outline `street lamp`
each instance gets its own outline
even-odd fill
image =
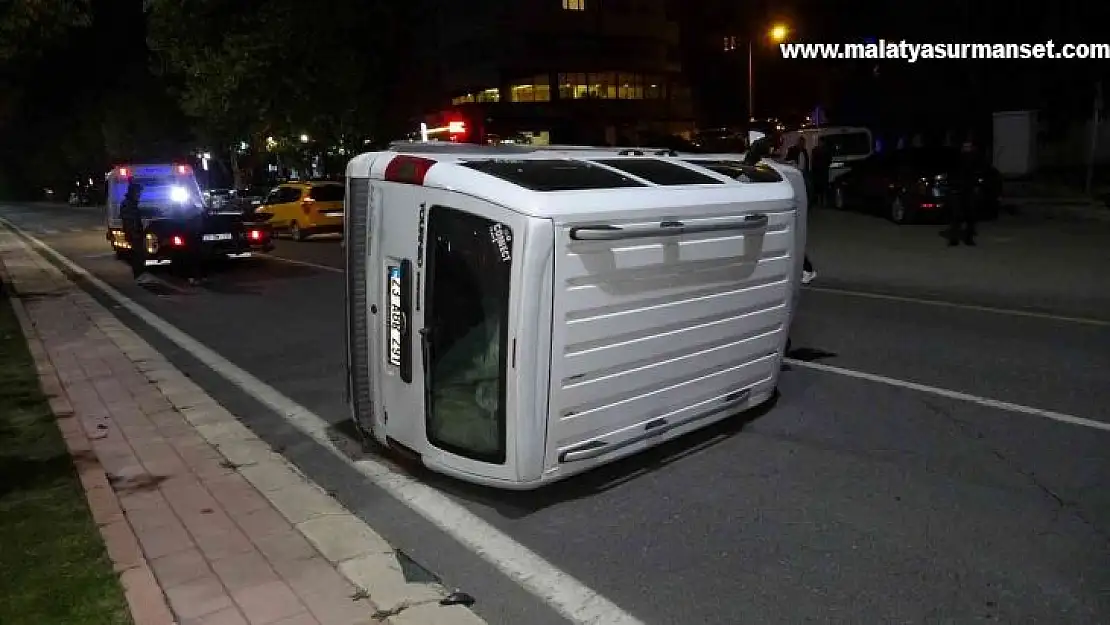
[[[309,141],[309,136],[306,134],[301,134],[300,137],[300,141],[303,143],[308,143]]]
[[[748,109],[750,122],[755,120],[754,111],[754,53],[753,40],[749,38],[748,45]],[[768,38],[774,43],[780,43],[786,40],[789,33],[789,28],[785,25],[780,23],[772,26],[767,34]]]

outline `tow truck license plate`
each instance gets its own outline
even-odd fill
[[[215,241],[228,240],[232,239],[232,233],[216,233],[214,234],[203,234],[203,241]]]
[[[401,367],[402,358],[401,349],[403,326],[401,300],[402,283],[400,267],[389,267],[389,283],[388,340],[388,363],[393,366]]]

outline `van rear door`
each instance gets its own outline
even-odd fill
[[[558,222],[556,234],[550,419],[547,469],[566,463],[581,463],[636,451],[636,443],[726,410],[743,408],[749,398],[762,398],[773,390],[793,304],[796,218],[793,194],[787,182],[732,187],[738,201],[638,211],[634,219],[601,223],[589,214]],[[774,186],[778,195],[759,190]],[[753,201],[739,201],[748,192]]]
[[[516,425],[510,418],[516,398],[511,372],[516,366],[514,357],[520,301],[513,289],[520,281],[520,253],[528,223],[526,218],[505,208],[462,194],[440,189],[383,182],[379,231],[388,234],[375,238],[379,252],[374,254],[381,280],[380,320],[383,337],[381,396],[389,439],[411,449],[425,449],[424,461],[453,471],[505,480],[517,480]]]

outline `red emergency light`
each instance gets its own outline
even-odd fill
[[[249,239],[253,241],[260,241],[262,238],[262,231],[258,230],[250,230],[248,234]]]
[[[457,120],[455,121],[450,121],[448,124],[448,134],[465,134],[467,131],[467,129],[465,121]]]
[[[129,171],[127,167],[120,167],[119,170],[119,176],[125,178],[129,176]]]
[[[180,164],[176,166],[177,172],[177,173],[183,175],[188,173],[189,169],[187,165]]]
[[[184,238],[178,235],[174,235],[171,239],[171,245],[175,247],[184,247]]]
[[[420,157],[402,155],[394,158],[387,165],[384,175],[386,181],[422,186],[426,175],[429,170],[437,161]]]

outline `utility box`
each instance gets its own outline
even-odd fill
[[[1031,174],[1036,170],[1037,111],[1033,110],[994,112],[993,117],[993,165],[1004,177],[1019,177]]]

